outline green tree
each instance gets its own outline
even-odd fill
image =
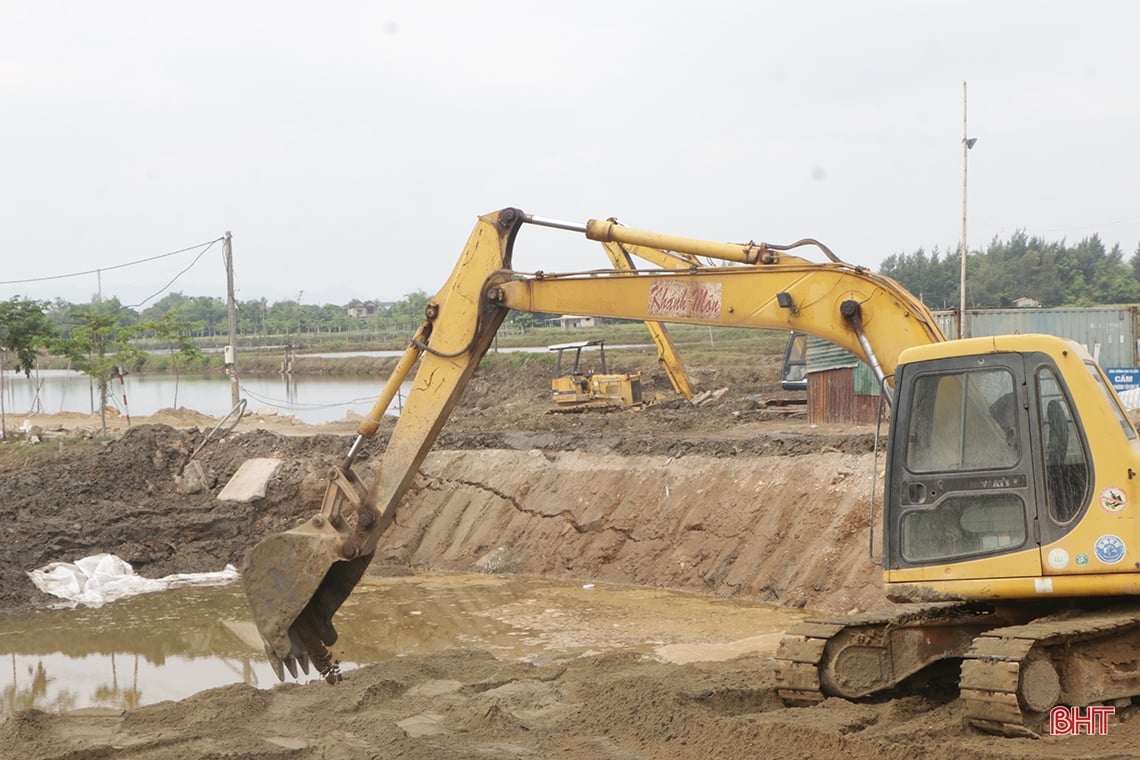
[[[176,312],[178,308],[192,300],[180,292],[169,293],[146,309],[140,316],[145,320],[151,321],[160,319],[165,315],[171,312]]]
[[[126,317],[121,311],[110,311],[94,305],[88,309],[73,311],[72,316],[75,321],[70,330],[70,337],[56,340],[52,345],[52,352],[69,358],[75,368],[91,377],[99,392],[102,435],[106,435],[106,405],[112,378],[118,377],[128,367],[138,367],[145,359],[145,351],[131,342],[133,338],[145,330],[145,325]]]
[[[265,316],[265,323],[268,333],[287,335],[298,331],[301,327],[301,308],[297,301],[275,301],[269,308]]]
[[[984,251],[972,251],[967,256],[967,306],[976,308],[1009,307],[1020,297],[1031,297],[1046,306],[1134,303],[1140,299],[1140,249],[1126,262],[1119,244],[1108,250],[1096,234],[1072,246],[1063,241],[1050,242],[1018,230],[1006,242],[994,237]],[[939,257],[937,251],[928,257],[922,249],[913,254],[895,254],[884,259],[880,272],[897,280],[931,306],[954,307],[959,302],[958,283],[960,258],[956,256]]]
[[[238,327],[239,333],[248,333],[260,336],[266,332],[265,318],[269,308],[266,298],[262,298],[258,300],[240,301],[236,304]]]
[[[534,327],[541,327],[543,316],[534,313],[528,312],[510,311],[506,318],[506,323],[523,333]]]
[[[1058,276],[1055,250],[1042,250],[1028,249],[1017,263],[1027,290],[1023,295],[1036,299],[1042,306],[1053,307],[1061,305],[1064,301],[1065,286]]]
[[[14,297],[0,304],[0,439],[6,438],[6,411],[4,407],[4,382],[6,370],[6,354],[10,351],[15,354],[17,370],[29,376],[34,367],[40,349],[46,346],[54,334],[54,327],[45,313],[46,303]]]
[[[167,312],[159,319],[140,324],[139,329],[144,330],[167,344],[175,377],[175,385],[174,398],[172,406],[177,409],[177,399],[180,377],[180,367],[182,363],[198,357],[201,354],[190,338],[190,333],[196,329],[200,329],[199,325],[178,320],[171,312]]]
[[[46,347],[55,330],[45,312],[46,304],[38,301],[24,300],[13,296],[9,301],[0,302],[0,371],[3,370],[4,352],[11,351],[16,355],[16,368],[28,376],[34,367],[39,349]]]
[[[320,309],[320,321],[326,331],[331,332],[340,332],[347,331],[355,326],[356,319],[348,315],[345,307],[333,304],[324,304]]]
[[[228,310],[224,301],[217,297],[199,296],[194,297],[179,305],[174,311],[176,318],[184,323],[195,323],[200,325],[200,334],[204,336],[209,335],[225,334],[228,330]]]

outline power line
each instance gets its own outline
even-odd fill
[[[193,261],[176,275],[160,289],[138,303],[125,308],[135,309],[142,306],[152,299],[166,291],[183,275],[196,265],[197,263],[221,238],[212,241],[193,259]]]
[[[188,252],[203,247],[207,249],[223,239],[220,237],[213,240],[201,243],[181,249],[125,263],[78,272],[24,279],[4,281],[0,281],[0,285],[12,285],[33,283],[84,276],[128,267]]]
[[[1091,230],[1095,231],[1107,227],[1130,223],[1140,220],[1140,215],[1092,224],[1082,224],[1051,228],[1018,226],[1012,227],[994,224],[991,219],[983,219],[983,223],[1001,232],[1020,231],[1034,234],[1079,232]]]
[[[245,384],[241,384],[242,392],[257,401],[274,406],[290,409],[316,411],[341,407],[371,404],[375,401],[375,397],[360,397],[345,401],[322,403],[304,403],[284,400],[250,391]]]

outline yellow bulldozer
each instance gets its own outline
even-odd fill
[[[812,703],[831,696],[854,699],[890,692],[933,665],[957,667],[964,714],[978,727],[1006,734],[1039,732],[1054,707],[1112,704],[1140,694],[1140,440],[1103,371],[1079,345],[1047,334],[946,340],[927,307],[893,280],[839,260],[826,246],[808,238],[789,245],[714,242],[628,228],[609,218],[580,224],[539,217],[510,208],[480,216],[454,270],[426,308],[425,318],[329,484],[320,512],[294,529],[268,536],[249,551],[242,573],[252,612],[278,676],[314,665],[323,676],[335,681],[333,616],[362,576],[410,483],[508,311],[588,315],[641,321],[792,330],[830,340],[865,361],[875,374],[890,408],[885,477],[872,496],[872,537],[881,530],[881,558],[886,595],[901,604],[890,614],[814,619],[788,632],[778,651],[777,692],[790,704]],[[511,262],[516,239],[529,224],[566,230],[607,246],[615,268],[558,274],[516,272]],[[351,465],[417,362],[418,374],[371,483],[361,482]],[[829,259],[819,264],[787,252],[813,245]],[[632,256],[657,264],[653,269],[634,269]]]
[[[560,407],[579,407],[585,405],[618,405],[625,408],[640,408],[643,404],[640,373],[610,373],[607,369],[603,339],[595,339],[548,346],[548,350],[556,353],[555,367],[551,383],[551,394],[553,402]],[[599,372],[589,371],[582,361],[582,351],[594,348],[598,350]],[[567,353],[573,356],[572,360],[567,358]]]

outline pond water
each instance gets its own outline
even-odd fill
[[[241,397],[246,399],[249,411],[270,408],[312,424],[341,420],[350,412],[363,415],[368,412],[382,388],[385,378],[373,376],[346,376],[283,375],[270,377],[252,376],[241,378]],[[161,409],[182,407],[217,417],[225,416],[232,408],[229,378],[222,376],[127,375],[122,384],[116,381],[112,386],[108,403],[123,415],[148,416]],[[10,426],[14,427],[12,420],[30,413],[51,414],[65,412],[88,414],[98,411],[98,397],[89,377],[81,373],[64,370],[42,370],[31,378],[9,374],[4,381],[4,405]],[[395,399],[388,413],[397,414],[402,399],[410,388],[410,381],[404,384],[401,398]]]
[[[334,619],[341,635],[334,652],[345,672],[366,663],[460,647],[489,650],[501,659],[538,661],[628,647],[678,662],[725,659],[749,652],[774,653],[782,632],[806,613],[745,602],[660,590],[481,575],[419,575],[403,578],[365,578]],[[161,701],[182,699],[204,689],[240,682],[266,689],[277,683],[250,617],[240,583],[219,587],[183,588],[124,599],[98,608],[57,609],[0,617],[0,722],[17,711],[34,708],[55,711],[92,707],[132,708]]]

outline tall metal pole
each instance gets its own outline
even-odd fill
[[[236,354],[237,330],[236,307],[234,295],[234,286],[231,233],[226,231],[224,237],[224,244],[223,249],[227,279],[227,300],[229,344],[225,359],[230,378],[231,396],[232,407],[238,406],[240,399],[240,388],[238,380]]]
[[[962,140],[963,158],[962,199],[961,265],[960,278],[960,305],[958,331],[958,339],[964,338],[966,334],[965,328],[966,314],[966,269],[967,247],[967,156],[969,148],[969,143],[967,129],[967,113],[966,82],[963,81],[963,136]]]

